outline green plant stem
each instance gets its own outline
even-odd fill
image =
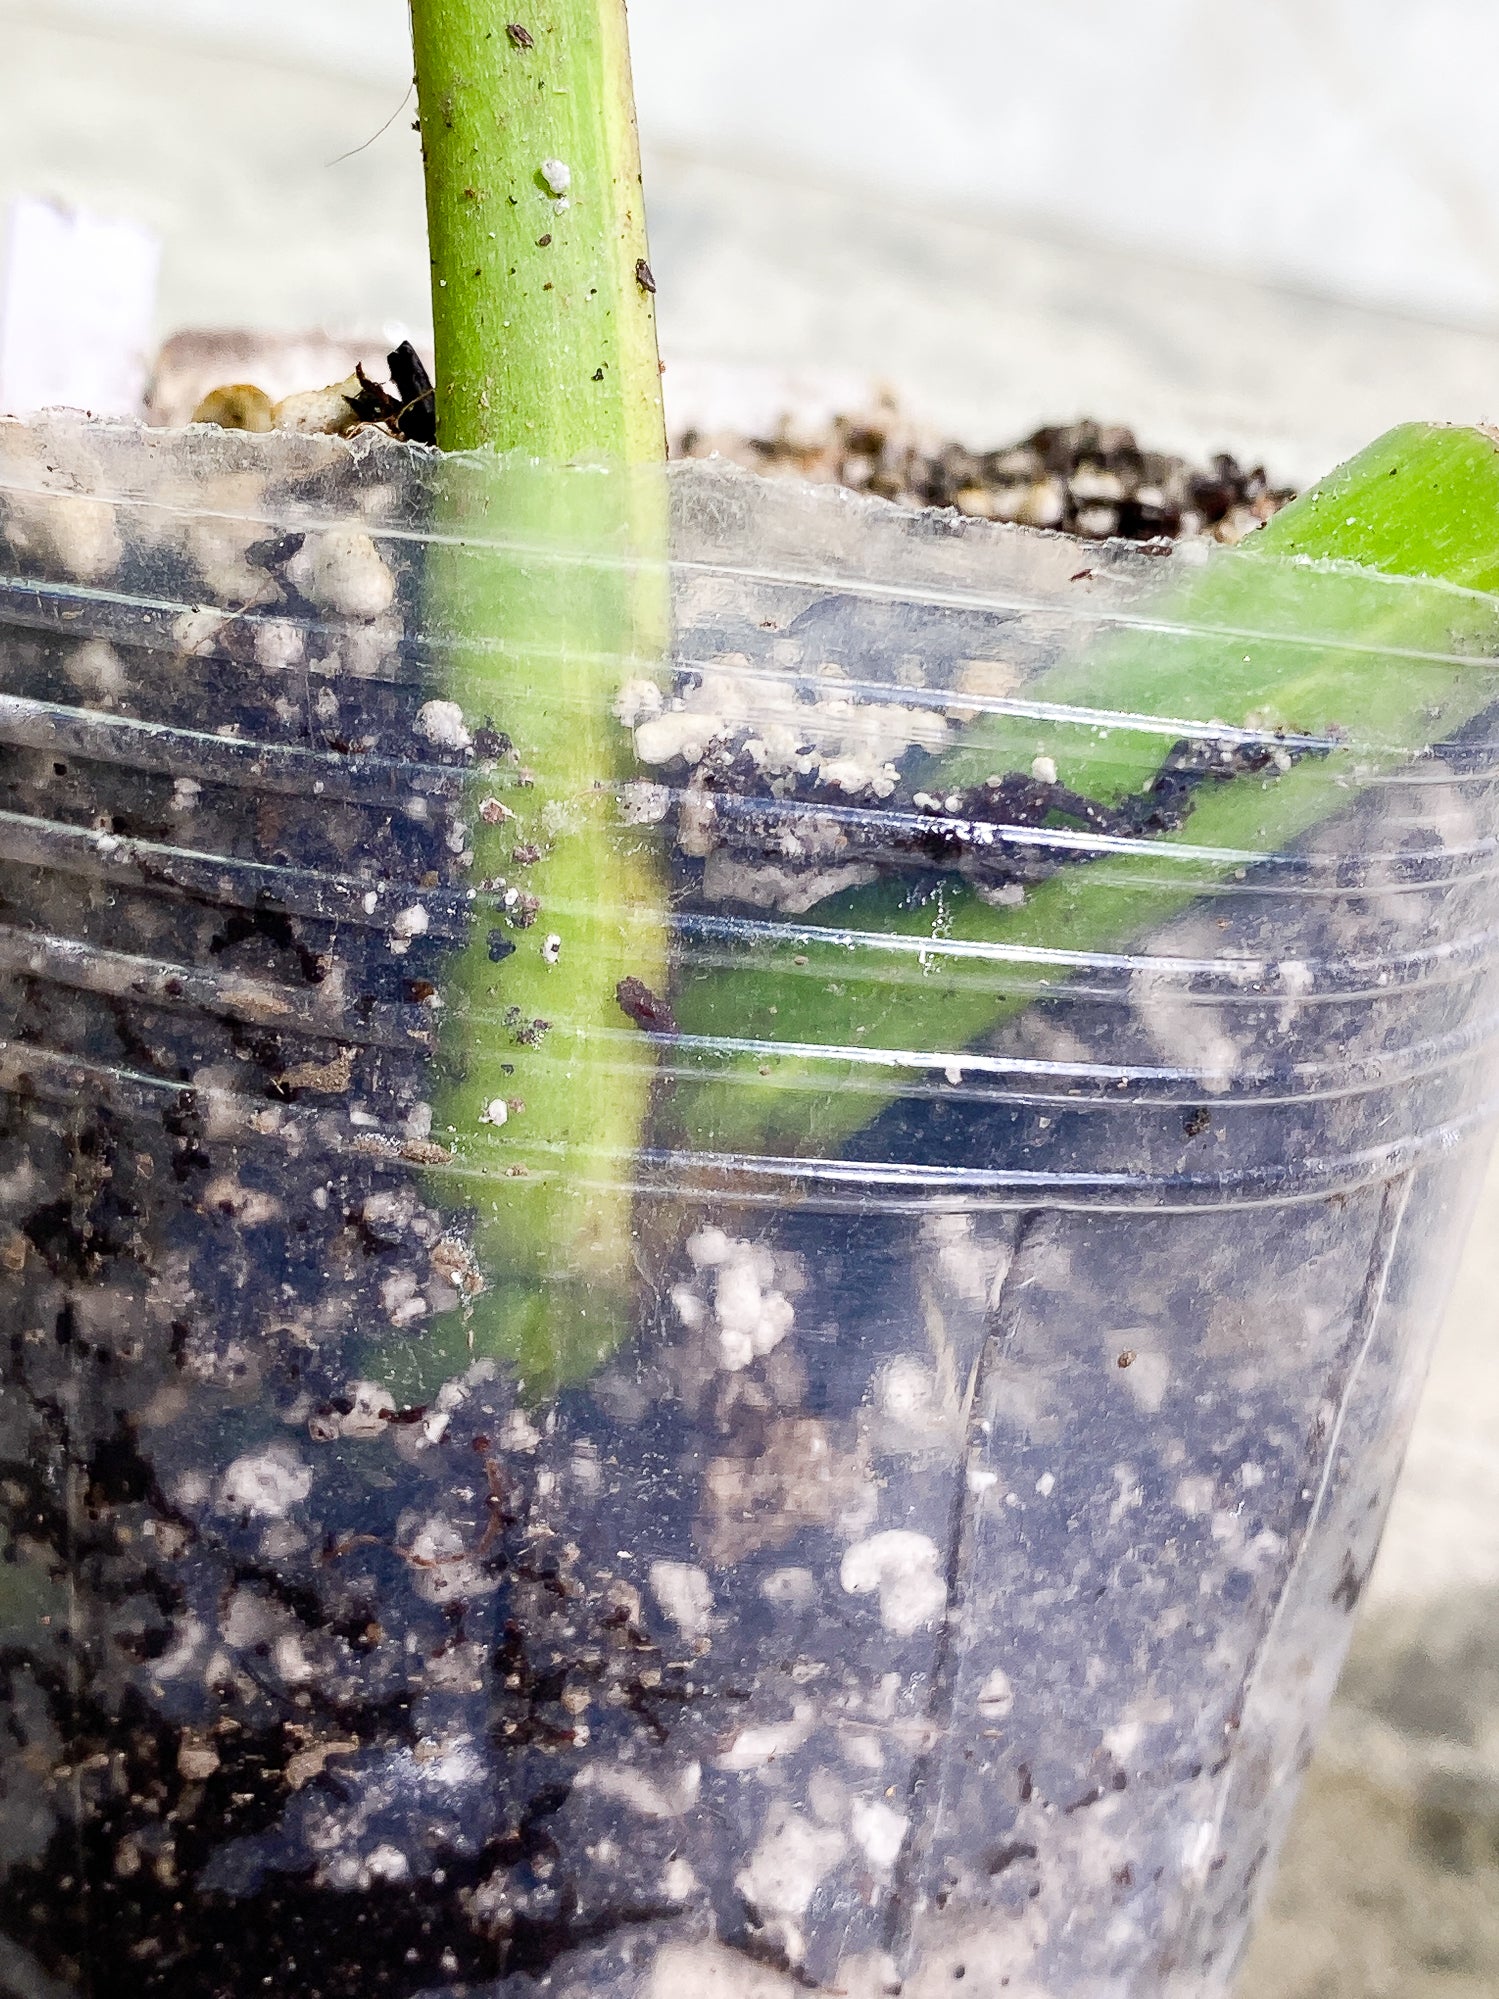
[[[429,568],[428,625],[452,638],[442,692],[459,703],[471,732],[488,723],[513,744],[478,788],[512,816],[473,815],[474,881],[493,883],[446,990],[450,1079],[437,1101],[434,1135],[479,1167],[457,1190],[477,1212],[476,1249],[486,1285],[467,1313],[462,1337],[471,1350],[504,1356],[538,1393],[591,1366],[627,1329],[634,1283],[629,1178],[650,1107],[650,1064],[607,1064],[598,1053],[622,1019],[615,988],[628,975],[665,988],[666,885],[658,853],[615,828],[613,799],[629,743],[600,697],[612,668],[664,655],[667,524],[664,479],[648,473],[666,454],[623,1],[412,0],[432,255],[438,436],[445,452],[491,447],[513,460],[447,468]],[[435,1334],[424,1358],[445,1366]],[[565,473],[580,459],[609,470]],[[523,899],[506,915],[505,888]]]
[[[432,265],[439,443],[448,452],[491,446],[561,464],[583,457],[629,465],[664,460],[665,446],[653,297],[636,275],[647,251],[624,0],[411,0]],[[549,162],[566,169],[567,189],[559,195],[548,180]],[[517,44],[510,27],[522,27],[532,46]]]
[[[1499,591],[1499,446],[1486,430],[1411,426],[1394,431],[1153,607],[1153,629],[1124,630],[1064,658],[1021,690],[1026,701],[1143,717],[1199,717],[1314,736],[1342,730],[1350,746],[1300,762],[1280,776],[1248,775],[1205,786],[1180,831],[1044,880],[1015,908],[993,908],[964,886],[943,895],[940,908],[905,906],[890,886],[874,886],[825,905],[802,931],[785,930],[729,968],[699,971],[678,998],[677,1017],[686,1041],[672,1115],[679,1132],[699,1150],[793,1155],[836,1148],[901,1093],[913,1069],[883,1058],[925,1051],[935,1073],[1076,969],[1052,955],[1115,952],[1230,875],[1244,853],[1274,853],[1347,804],[1360,785],[1456,730],[1499,696],[1499,615],[1487,592]],[[1142,789],[1159,769],[1170,740],[1156,730],[1005,714],[987,719],[935,767],[931,788],[969,785],[1051,756],[1061,782],[1111,805]],[[1296,557],[1353,564],[1446,587],[1331,577]]]

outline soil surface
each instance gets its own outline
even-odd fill
[[[1086,420],[1040,429],[1015,443],[988,450],[925,438],[888,402],[868,415],[843,415],[811,429],[788,421],[765,438],[690,430],[674,441],[675,455],[691,457],[717,452],[764,474],[835,483],[911,506],[952,507],[967,515],[1060,530],[1085,538],[1172,539],[1206,533],[1223,542],[1236,542],[1294,497],[1292,489],[1274,484],[1263,466],[1246,467],[1225,452],[1202,464],[1143,447],[1129,428]]]

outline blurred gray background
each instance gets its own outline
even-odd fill
[[[1080,414],[1134,425],[1148,444],[1198,453],[1226,447],[1302,481],[1403,417],[1499,419],[1499,11],[1490,0],[1159,0],[1147,11],[1104,0],[755,0],[632,0],[631,12],[669,399],[677,418],[771,424],[783,408],[844,408],[886,383],[919,420],[980,447]],[[156,333],[211,325],[422,337],[428,323],[422,202],[403,0],[0,0],[0,214],[15,194],[56,197],[154,229],[164,247]],[[1242,1999],[1472,1999],[1499,1991],[1499,1175],[1491,1174],[1338,1705],[1242,1987]]]

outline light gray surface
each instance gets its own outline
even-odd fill
[[[930,202],[888,203],[788,169],[777,179],[659,148],[647,163],[669,395],[695,359],[748,363],[809,378],[882,378],[934,425],[983,443],[1087,411],[1134,423],[1156,443],[1196,452],[1222,447],[1267,458],[1282,477],[1309,478],[1389,424],[1412,415],[1460,419],[1499,415],[1499,336],[1359,310],[1009,225],[974,221]],[[144,34],[130,26],[73,26],[18,0],[0,0],[7,63],[0,79],[0,192],[53,193],[148,222],[166,237],[161,328],[221,324],[370,332],[429,324],[419,152],[400,87],[285,65],[284,44],[268,34],[262,54]]]
[[[1499,313],[1499,127],[1490,114],[1492,78],[1499,61],[1499,13],[1485,0],[1261,0],[1244,9],[1204,0],[1159,0],[1145,9],[1096,0],[948,0],[938,11],[903,0],[761,0],[751,9],[718,0],[629,0],[640,104],[647,139],[720,159],[735,153],[895,194],[937,218],[973,207],[1027,214],[1055,228],[1083,230],[1131,248],[1420,311],[1492,324]],[[403,0],[46,0],[28,0],[32,17],[159,25],[227,46],[314,62],[400,90],[409,74]]]
[[[770,182],[669,154],[653,160],[653,230],[668,350],[805,368],[819,364],[887,378],[917,413],[976,443],[999,442],[1044,422],[1090,414],[1131,423],[1158,444],[1196,454],[1223,448],[1267,460],[1281,477],[1310,479],[1393,423],[1414,416],[1467,420],[1499,413],[1499,338],[1378,314],[1005,226],[936,217],[916,207],[876,206],[850,192],[789,179]]]
[[[321,70],[400,90],[410,78],[411,60],[408,0],[16,0],[15,9],[35,21],[97,30],[101,28],[266,59],[285,66]]]
[[[1365,1606],[1371,1619],[1410,1614],[1411,1607],[1471,1598],[1499,1652],[1499,1593],[1485,1608],[1482,1592],[1499,1592],[1499,1158],[1491,1164],[1407,1458],[1399,1492]],[[1499,1733],[1495,1733],[1495,1780],[1499,1788]],[[1499,1704],[1496,1700],[1494,1726],[1499,1732]]]
[[[146,223],[165,238],[160,312],[163,328],[192,323],[425,325],[429,322],[419,150],[406,112],[380,137],[367,143],[398,106],[400,93],[366,82],[104,27],[77,29],[51,23],[27,5],[8,0],[0,12],[5,61],[0,79],[0,207],[13,192],[56,196]]]

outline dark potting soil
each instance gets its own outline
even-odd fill
[[[1237,542],[1294,497],[1293,489],[1276,485],[1262,467],[1245,468],[1231,454],[1217,454],[1205,465],[1142,447],[1129,428],[1086,421],[1044,428],[1013,444],[981,451],[957,442],[936,444],[909,423],[893,405],[859,417],[837,417],[824,427],[784,424],[766,438],[721,432],[687,431],[676,443],[677,455],[688,458],[717,452],[757,472],[837,484],[909,506],[951,508],[968,515],[1063,531],[1081,538],[1172,539],[1205,533],[1222,542]]]
[[[1401,1393],[1446,1182],[1403,1174],[1298,1206],[1101,1214],[1002,1202],[763,1204],[680,1193],[674,1225],[645,1227],[638,1337],[588,1381],[537,1407],[501,1358],[467,1349],[473,1217],[433,1176],[447,1155],[429,1107],[445,977],[469,914],[471,771],[509,782],[503,714],[443,747],[415,646],[421,544],[336,530],[236,528],[238,513],[294,520],[330,488],[349,519],[408,463],[374,448],[278,479],[230,472],[186,530],[5,506],[4,694],[97,718],[43,740],[18,709],[0,757],[0,952],[5,958],[0,1260],[4,1289],[0,1711],[10,1739],[0,1791],[0,1986],[114,1999],[569,1994],[626,1999],[997,1990],[1012,1977],[1040,1995],[1227,1965],[1266,1840],[1218,1837],[1226,1811],[1274,1816],[1255,1758],[1283,1752],[1315,1698],[1301,1669],[1347,1620],[1377,1532],[1390,1404]],[[622,691],[643,770],[626,817],[663,823],[653,771],[720,773],[714,820],[677,816],[679,909],[814,908],[869,869],[922,896],[973,872],[971,825],[1095,824],[1104,809],[1031,769],[928,813],[916,709],[775,793],[750,781],[752,731],[708,710],[688,666],[678,712]],[[1054,1082],[1019,1092],[962,1072],[915,1085],[847,1149],[874,1169],[923,1159],[1015,1174],[1279,1167],[1286,1144],[1229,1085],[1317,1059],[1329,1029],[1297,979],[1162,995],[1120,974],[1107,994],[1120,1073],[1159,1071],[1168,1004],[1179,1069],[1224,1076],[1204,1095],[1153,1083],[1128,1133]],[[1163,955],[1371,956],[1421,945],[1419,898],[1297,911],[1251,882],[1161,936]],[[996,1061],[1060,1064],[1097,1037],[1098,981],[1027,1010],[995,1042]],[[1185,822],[1201,786],[1235,773],[1184,740],[1122,834]],[[889,809],[918,822],[915,840],[837,844],[839,802],[890,767]],[[1301,1108],[1295,1144],[1337,1157],[1375,1115],[1357,1102]],[[1377,1064],[1409,1024],[1351,995],[1340,1053]],[[755,661],[766,634],[717,619],[683,630],[679,651]],[[495,979],[547,912],[499,903],[490,921]],[[783,800],[835,823],[829,853],[787,858]],[[808,658],[857,633],[849,606],[829,598],[805,614]],[[194,762],[153,760],[145,723],[194,733]],[[262,748],[315,753],[317,806]],[[122,630],[117,597],[173,610]]]

